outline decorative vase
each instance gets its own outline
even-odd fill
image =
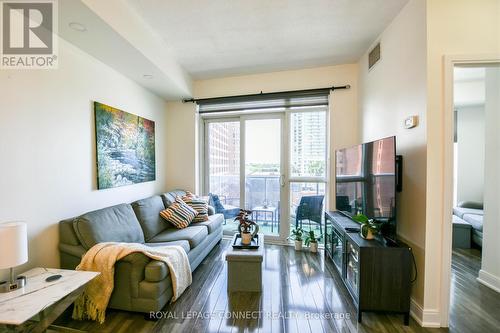
[[[371,229],[367,224],[363,224],[360,229],[360,233],[361,237],[367,240],[369,240],[374,239],[374,235]]]
[[[244,245],[250,245],[252,240],[252,233],[248,232],[242,232],[241,235],[241,244]]]
[[[318,242],[311,242],[310,245],[310,252],[315,253],[319,252],[318,251]]]
[[[295,250],[298,251],[302,250],[302,241],[296,240],[295,241]]]

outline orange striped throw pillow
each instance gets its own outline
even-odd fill
[[[176,197],[175,201],[166,209],[160,212],[160,216],[168,222],[177,228],[182,229],[188,227],[189,225],[198,214],[198,212],[185,203],[180,197]]]
[[[208,203],[204,200],[187,191],[185,196],[182,197],[182,200],[192,208],[198,212],[198,215],[194,218],[193,223],[206,221],[209,219],[208,214]]]

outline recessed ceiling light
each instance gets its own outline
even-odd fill
[[[143,77],[145,79],[153,79],[153,75],[151,74],[144,74]]]
[[[86,26],[80,23],[76,22],[71,22],[70,24],[69,22],[69,27],[74,30],[79,32],[83,32],[87,31],[87,30]]]

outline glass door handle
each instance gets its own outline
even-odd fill
[[[284,178],[285,178],[283,174],[281,175],[280,176],[279,180],[280,182],[280,186],[283,187],[285,186],[285,182]]]

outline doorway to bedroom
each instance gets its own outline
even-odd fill
[[[490,315],[492,308],[498,308],[498,293],[500,293],[500,272],[498,250],[499,239],[498,235],[500,216],[498,208],[498,198],[500,194],[500,180],[498,171],[500,164],[500,63],[483,63],[469,64],[454,64],[453,73],[453,197],[451,257],[449,313],[449,323],[456,323],[470,315],[472,311],[484,324],[484,331],[491,327],[499,327],[500,320]],[[480,329],[477,327],[469,327],[470,331]]]
[[[455,67],[454,72],[454,166],[453,238],[453,250],[466,249],[476,258],[480,258],[483,235],[483,218],[485,159],[485,142],[486,138],[485,129],[485,83],[486,67]]]

